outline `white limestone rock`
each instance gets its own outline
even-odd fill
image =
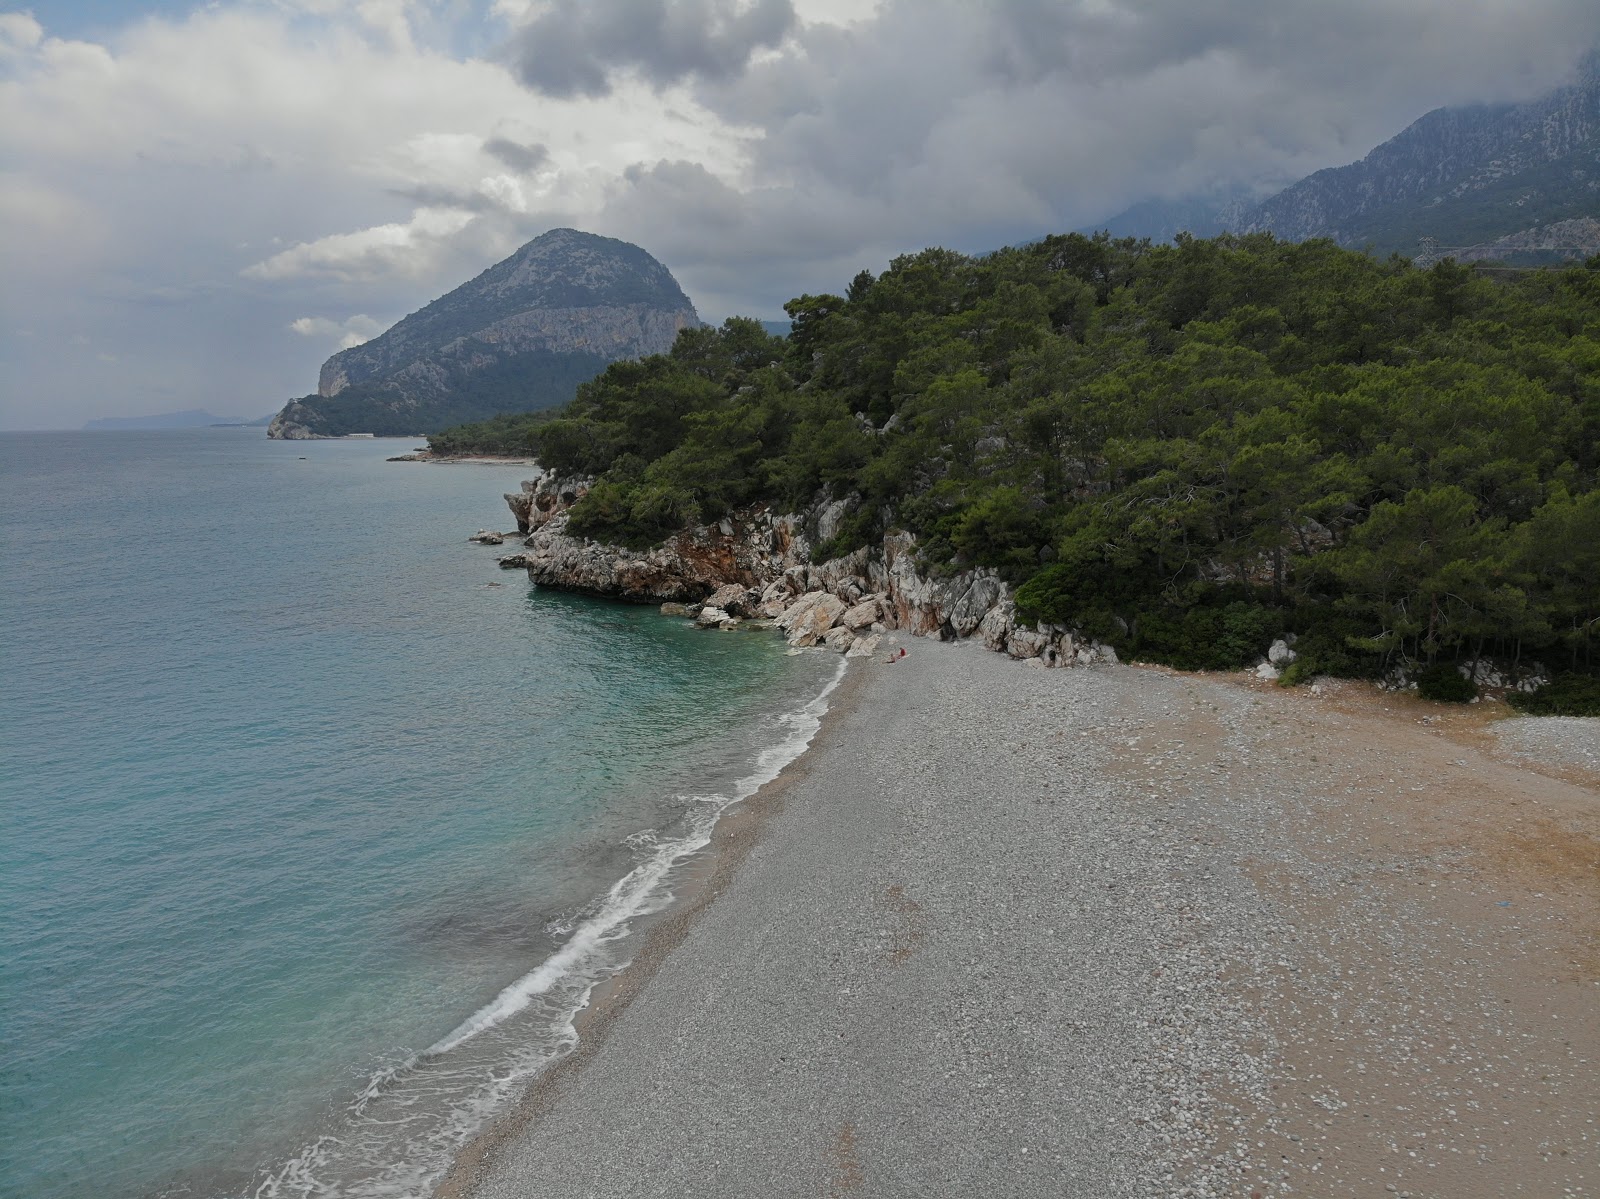
[[[871,596],[846,609],[839,618],[839,624],[848,629],[857,630],[870,626],[878,621],[881,611],[879,599],[875,596]]]
[[[989,611],[1006,596],[1006,586],[1000,579],[990,576],[980,576],[972,579],[950,606],[945,619],[958,636],[965,637],[978,628]]]
[[[1035,628],[1018,627],[1012,631],[1007,640],[1007,652],[1014,658],[1026,660],[1039,657],[1051,640],[1048,634]]]
[[[756,609],[755,592],[735,583],[728,583],[717,588],[705,601],[707,606],[721,609],[733,616],[745,617],[754,613]]]
[[[844,602],[828,592],[816,591],[803,596],[777,619],[777,626],[788,631],[788,643],[795,646],[814,646],[832,628],[845,610]]]
[[[1008,639],[1013,629],[1013,612],[1009,603],[1002,603],[995,606],[988,611],[978,626],[978,630],[986,647],[991,651],[1006,652]]]
[[[879,635],[857,636],[845,656],[850,658],[872,657],[876,652],[882,639]]]

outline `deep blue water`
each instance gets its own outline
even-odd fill
[[[423,1195],[453,1150],[518,1084],[571,1041],[569,1017],[589,987],[628,955],[624,933],[665,899],[674,862],[701,841],[717,809],[771,772],[806,734],[836,659],[790,655],[767,633],[704,633],[653,612],[537,590],[465,536],[511,522],[500,496],[526,469],[384,463],[400,442],[269,443],[257,429],[146,433],[0,435],[4,664],[0,850],[0,1190],[33,1199],[118,1195]]]

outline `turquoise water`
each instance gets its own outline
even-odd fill
[[[717,810],[775,771],[808,736],[837,659],[788,655],[771,635],[703,633],[658,613],[537,590],[465,536],[510,522],[499,493],[515,488],[525,469],[384,463],[398,442],[272,443],[254,430],[0,435],[0,506],[4,519],[3,827],[0,832],[1,1189],[31,1199],[116,1195],[418,1195],[509,1092],[571,1042],[570,1016],[591,985],[628,956],[626,933],[670,892],[673,864],[701,843]]]

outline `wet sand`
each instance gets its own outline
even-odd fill
[[[477,1197],[695,1195],[1436,1196],[1600,1194],[1600,779],[1594,766],[1600,721],[1491,720],[1492,704],[1451,710],[1349,684],[1289,691],[1231,676],[1183,676],[1148,668],[1043,671],[972,646],[909,640],[903,662],[856,661],[814,746],[778,781],[726,818],[690,892],[583,1018],[581,1045],[462,1158],[442,1193]]]

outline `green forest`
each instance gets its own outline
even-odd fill
[[[1558,711],[1596,702],[1600,603],[1600,258],[1563,270],[1485,273],[1447,261],[1425,271],[1317,241],[1293,244],[1258,235],[1158,244],[1072,234],[974,258],[939,248],[897,258],[881,276],[860,272],[841,295],[803,295],[786,305],[793,331],[785,340],[746,318],[683,332],[670,354],[611,365],[557,412],[456,428],[431,439],[438,452],[533,452],[548,469],[598,480],[572,513],[573,532],[637,546],[756,502],[801,512],[823,497],[853,499],[851,514],[823,557],[875,541],[893,527],[915,532],[926,570],[993,566],[1015,585],[1021,615],[1075,626],[1131,656],[1191,669],[1233,668],[1253,660],[1277,632],[1295,631],[1300,658],[1287,676],[1380,674],[1492,657],[1565,671]]]

